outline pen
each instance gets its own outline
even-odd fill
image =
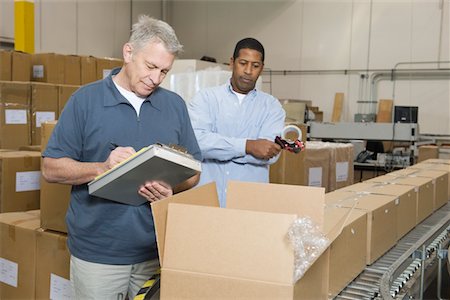
[[[110,141],[110,145],[111,151],[117,148],[118,146],[119,148],[119,145],[115,143],[111,142]]]

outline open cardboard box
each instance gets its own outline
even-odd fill
[[[294,252],[293,247],[287,236],[288,231],[297,216],[309,216],[323,232],[324,216],[324,188],[273,184],[229,182],[227,194],[227,208],[219,208],[216,191],[214,184],[198,187],[152,204],[161,265],[161,299],[326,299],[328,292],[328,275],[329,255],[328,248],[321,253],[299,281],[294,282]],[[341,216],[336,222],[336,226],[329,226],[328,232],[324,232],[329,240],[328,246],[341,232],[346,216]]]

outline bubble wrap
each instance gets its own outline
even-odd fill
[[[287,236],[293,246],[295,259],[294,264],[294,282],[298,281],[317,258],[320,256],[327,246],[329,241],[319,229],[319,227],[308,217],[301,217],[296,219],[289,229]]]

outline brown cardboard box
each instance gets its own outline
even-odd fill
[[[58,88],[58,119],[65,105],[69,99],[72,94],[80,87],[76,85],[59,85]]]
[[[353,150],[353,145],[350,143],[329,143],[332,149],[331,154],[330,160],[329,175],[330,175],[329,182],[329,191],[333,191],[340,188],[353,184],[354,175],[353,158],[354,157]]]
[[[36,299],[70,299],[72,292],[70,282],[70,254],[66,244],[67,240],[67,236],[66,234],[38,229],[36,232],[36,256],[39,258],[36,263]]]
[[[64,55],[64,84],[75,85],[80,85],[81,83],[81,60],[79,56],[75,55]]]
[[[227,208],[219,208],[214,184],[199,187],[152,204],[162,267],[161,284],[161,299],[172,299],[181,297],[185,299],[239,298],[270,299],[326,299],[328,292],[328,275],[329,251],[325,250],[299,281],[293,283],[294,259],[293,249],[286,237],[289,228],[296,217],[296,213],[302,216],[308,216],[318,224],[319,228],[323,228],[324,189],[299,186],[237,182],[230,182],[228,187]],[[343,219],[341,224],[337,224],[329,233],[330,243],[339,234],[343,224]],[[188,205],[193,201],[198,204],[199,199],[209,199],[209,207],[204,205]],[[204,191],[210,189],[203,196],[199,196],[199,189]],[[186,235],[187,230],[192,234]],[[277,200],[273,201],[274,194]]]
[[[40,83],[32,83],[31,86],[32,90],[31,107],[31,114],[32,124],[31,135],[32,145],[40,145],[41,141],[41,125],[43,122],[56,120],[58,109],[58,89],[57,85],[52,84]]]
[[[3,81],[11,81],[12,75],[12,63],[11,52],[0,49],[0,80]]]
[[[0,82],[0,148],[16,149],[25,145],[30,145],[31,141],[30,108],[31,88],[29,83],[21,82]]]
[[[354,210],[347,217],[348,209],[344,208],[327,206],[325,213],[325,231],[329,230],[328,228],[334,226],[336,221],[343,218],[347,219],[341,233],[332,243],[330,247],[329,272],[329,286],[328,299],[333,298],[355,278],[362,272],[366,265],[367,222],[366,211]]]
[[[396,230],[397,226],[397,207],[395,201],[397,197],[388,195],[360,194],[352,192],[338,190],[325,195],[326,204],[330,206],[335,205],[341,207],[346,207],[361,210],[367,212],[367,231],[366,264],[370,265],[396,244],[398,235]]]
[[[103,58],[96,58],[96,71],[97,77],[96,75],[97,80],[100,80],[107,77],[111,71],[113,69],[117,67],[122,67],[123,63],[123,60],[114,58],[110,58],[107,57]]]
[[[32,62],[32,58],[31,54],[17,51],[13,51],[12,53],[11,51],[12,65],[12,69],[11,80],[14,81],[22,81],[29,82],[31,79]]]
[[[41,177],[40,203],[41,211],[41,228],[67,233],[67,227],[65,221],[65,217],[70,201],[71,185],[53,183],[49,183]],[[53,130],[57,122],[53,121],[54,122],[47,122],[42,124],[42,139],[41,143],[42,147],[42,151],[45,151],[46,146]]]
[[[24,212],[16,212],[12,213],[6,213],[0,214],[0,256],[2,259],[2,281],[0,281],[0,299],[35,299],[35,276],[36,254],[35,250],[36,242],[36,237],[35,233],[39,226],[39,216],[37,215]]]
[[[446,172],[450,173],[450,164],[436,163],[430,163],[425,162],[417,164],[416,164],[410,167],[413,168],[428,170],[437,170]],[[450,199],[450,175],[449,173],[448,188],[448,195],[447,199]]]
[[[436,159],[428,159],[422,162],[426,163],[441,164],[445,164],[450,165],[450,159],[447,159],[440,158]]]
[[[449,189],[448,186],[449,179],[449,175],[448,171],[434,170],[426,170],[422,169],[409,176],[419,177],[423,177],[432,178],[433,182],[434,189],[433,208],[435,210],[437,210],[448,202]]]
[[[92,56],[81,56],[81,62],[80,60],[81,66],[81,80],[80,84],[83,85],[93,82],[97,80],[96,63],[96,58]]]
[[[24,151],[34,151],[41,152],[41,146],[39,145],[26,145],[28,146],[23,146],[19,147],[19,149],[17,150]]]
[[[40,153],[35,151],[8,151],[0,152],[0,165],[1,169],[0,186],[0,212],[10,212],[31,210],[35,209],[39,209],[40,177]]]
[[[433,212],[434,200],[434,186],[431,178],[421,177],[412,177],[406,176],[400,177],[396,177],[388,175],[383,175],[385,176],[380,176],[368,181],[371,182],[387,183],[396,184],[407,185],[415,187],[415,191],[417,192],[416,211],[417,211],[416,220],[416,224],[420,223],[426,218]]]
[[[324,187],[328,193],[330,190],[329,177],[330,179],[330,165],[331,153],[332,149],[326,143],[316,142],[308,142],[305,149],[304,168],[304,176],[305,180],[304,185],[318,187]]]
[[[304,165],[305,151],[296,154],[288,151],[282,150],[279,158],[276,163],[271,165],[269,171],[270,182],[273,183],[292,184],[299,185],[303,185],[305,181],[304,176]],[[298,126],[301,130],[302,134],[302,141],[305,142],[306,140],[306,132],[307,128],[305,124],[299,124],[289,123],[288,125],[294,125]],[[288,137],[292,139],[296,139],[299,137]]]
[[[418,148],[419,153],[418,158],[418,162],[420,162],[424,161],[428,159],[435,158],[437,159],[439,156],[439,147],[435,145],[423,145]]]
[[[416,226],[417,204],[417,192],[413,186],[386,183],[365,182],[367,183],[360,183],[349,186],[340,190],[350,191],[360,193],[368,193],[386,195],[391,195],[399,197],[395,201],[397,208],[397,239],[401,238],[413,228]]]
[[[50,53],[39,53],[32,55],[32,79],[33,81],[49,83],[60,84],[64,84],[64,66],[65,60],[64,55],[60,54]]]

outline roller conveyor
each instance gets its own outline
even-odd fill
[[[397,242],[398,243],[374,263],[366,268],[338,295],[334,299],[340,300],[369,299],[421,299],[425,290],[437,278],[438,297],[440,296],[442,263],[446,261],[447,252],[450,242],[450,204],[448,203],[436,211]]]

